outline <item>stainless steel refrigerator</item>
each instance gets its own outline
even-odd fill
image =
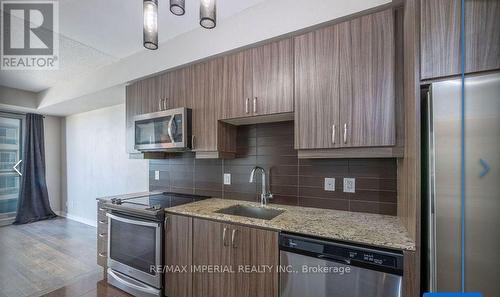
[[[423,177],[424,187],[423,224],[424,270],[424,281],[427,280],[429,289],[435,292],[459,292],[461,287],[461,201],[460,197],[461,173],[461,79],[437,82],[430,85],[428,92],[423,93],[424,110],[423,131]],[[465,249],[465,292],[482,292],[485,297],[500,296],[500,101],[500,72],[486,75],[467,77],[465,81]]]

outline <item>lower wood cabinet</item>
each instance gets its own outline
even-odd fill
[[[105,208],[103,208],[103,203],[99,201],[97,204],[97,251],[97,264],[103,268],[105,273],[107,268],[107,259],[108,231],[108,225],[107,221],[106,212],[107,212]]]
[[[165,274],[165,296],[185,297],[192,296],[192,275],[190,271],[190,267],[192,263],[193,221],[191,217],[172,215],[168,215],[166,220],[165,233],[165,264],[172,268],[177,267],[182,270],[183,267],[186,267],[187,271],[168,271]]]
[[[279,263],[278,232],[268,230],[175,215],[169,215],[167,219],[166,234],[166,265],[178,265],[182,267],[187,265],[188,272],[166,273],[166,296],[173,297],[218,297],[222,296],[253,297],[263,296],[278,297],[278,273],[276,269]],[[251,272],[252,268],[256,269],[268,266],[272,268],[263,272]]]

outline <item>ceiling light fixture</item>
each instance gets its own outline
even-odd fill
[[[207,29],[212,29],[216,27],[216,0],[201,0],[200,7],[200,25],[203,27]]]
[[[174,15],[181,16],[185,14],[185,0],[170,0],[170,10]]]
[[[144,20],[143,29],[143,44],[146,49],[153,50],[158,49],[158,0],[143,0],[143,16]],[[216,0],[200,0],[200,20],[199,22],[202,27],[208,29],[212,29],[216,27]],[[170,0],[170,11],[177,16],[181,16],[185,14],[185,0]]]
[[[143,33],[143,44],[146,49],[155,50],[158,48],[158,27],[157,23],[158,5],[158,0],[143,0],[143,16],[144,20]]]

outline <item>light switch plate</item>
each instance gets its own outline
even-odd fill
[[[231,185],[231,174],[229,173],[224,173],[224,185]]]
[[[349,193],[355,193],[355,178],[344,178],[343,181],[343,191]]]
[[[327,191],[335,191],[335,178],[325,178],[324,181],[324,190]]]
[[[155,180],[159,180],[160,178],[160,171],[159,170],[155,170]]]

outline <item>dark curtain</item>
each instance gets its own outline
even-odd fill
[[[26,114],[26,127],[24,145],[23,162],[17,215],[14,224],[22,224],[56,217],[56,214],[50,209],[46,180],[45,156],[44,145],[44,135],[43,116],[36,114]]]

